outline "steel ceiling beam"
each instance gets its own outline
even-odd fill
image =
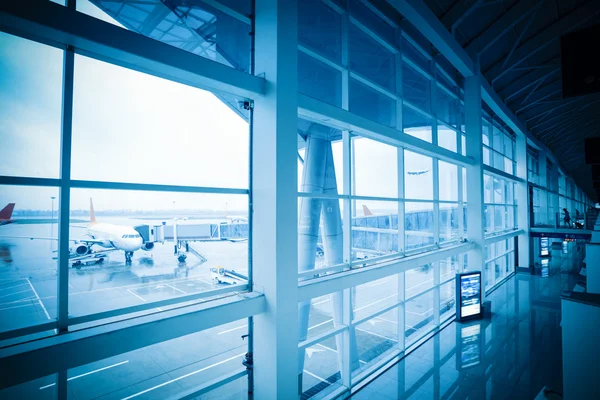
[[[545,0],[540,0],[534,8],[532,13],[527,22],[525,26],[521,31],[514,43],[511,49],[504,60],[501,66],[505,67],[508,62],[513,54],[515,50],[520,44],[522,39],[527,32],[529,28],[536,16],[541,6]],[[492,80],[492,85],[494,82]]]
[[[531,130],[535,129],[538,127],[546,125],[558,119],[563,118],[564,118],[565,112],[560,114],[552,117],[544,121],[538,123],[534,125],[529,129]],[[568,112],[573,114],[573,116],[577,116],[578,113],[590,107],[594,104],[598,102],[600,100],[596,100],[596,101],[589,103],[584,104],[577,108]]]
[[[555,74],[560,71],[560,67],[554,67],[550,66],[543,69],[537,69],[523,75],[510,83],[498,91],[499,96],[507,102],[514,97],[525,91],[532,86],[538,83],[538,81],[545,79]]]
[[[558,21],[534,36],[517,48],[514,52],[514,61],[505,66],[499,60],[487,68],[484,74],[492,79],[493,82],[499,79],[511,70],[512,67],[519,65],[543,49],[549,44],[559,39],[562,34],[575,30],[591,18],[596,16],[600,12],[594,0],[589,0],[584,4],[563,17]]]
[[[524,119],[526,124],[535,119],[539,117],[539,122],[547,118],[552,115],[552,113],[562,108],[582,100],[578,98],[570,101],[565,101],[564,99],[560,99],[555,101],[542,101],[537,104],[537,108],[534,108],[525,113],[521,114],[521,118]],[[557,102],[561,102],[561,104],[555,105],[550,108],[542,107],[543,104],[548,104],[555,103]]]
[[[532,12],[537,0],[520,0],[509,10],[497,19],[476,37],[471,40],[465,48],[468,54],[474,57],[482,54],[491,47],[501,38]]]
[[[551,82],[539,89],[535,95],[531,98],[529,102],[519,107],[515,112],[515,114],[518,114],[524,110],[531,107],[535,105],[539,102],[547,99],[553,96],[562,92],[562,85],[560,80],[556,80]],[[513,107],[518,103],[518,98],[516,100],[508,104],[510,108]]]

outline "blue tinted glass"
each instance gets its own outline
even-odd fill
[[[350,111],[364,117],[389,126],[395,127],[396,123],[396,106],[395,101],[387,96],[380,93],[353,79],[350,79],[349,91]]]
[[[336,106],[341,108],[341,72],[332,68],[304,53],[299,51],[298,54],[298,91],[303,94]]]
[[[402,67],[403,79],[403,95],[404,99],[410,102],[424,111],[430,111],[431,92],[430,87],[430,80],[405,63],[404,62]]]
[[[334,61],[340,62],[341,58],[341,15],[319,0],[304,0],[298,2],[298,40],[300,44],[305,46]]]
[[[435,91],[436,95],[435,105],[436,111],[436,116],[441,120],[454,126],[458,126],[458,118],[459,114],[458,109],[458,103],[457,99],[448,94],[446,91],[437,86]]]
[[[349,38],[349,58],[350,70],[358,73],[369,80],[380,85],[388,90],[395,91],[395,68],[394,55],[370,37],[359,28],[351,23]]]
[[[420,113],[405,105],[403,105],[403,129],[404,133],[414,136],[431,143],[432,141],[432,119]]]
[[[360,0],[350,0],[349,3],[350,14],[361,23],[377,34],[389,43],[394,43],[394,28],[389,25],[372,11]]]

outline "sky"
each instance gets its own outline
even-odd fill
[[[247,123],[211,93],[85,57],[75,55],[72,160],[72,179],[235,188],[248,189],[249,140]],[[0,135],[3,145],[0,175],[59,178],[62,85],[62,51],[0,32]],[[151,210],[182,209],[247,210],[247,196],[74,189],[71,193],[71,209],[87,209],[92,196],[97,210],[114,209]],[[355,139],[356,195],[397,197],[397,148],[367,139]],[[0,207],[9,202],[17,202],[16,209],[51,209],[51,196],[57,196],[57,188],[0,187]],[[409,171],[428,171],[423,175],[406,175],[407,197],[429,199],[433,196],[431,159],[406,151],[405,163]],[[448,192],[449,200],[456,199],[456,170],[444,167],[440,172],[441,191]],[[339,188],[342,193],[342,147],[340,142],[332,144]],[[78,1],[78,10],[116,22],[89,3]],[[302,167],[300,163],[298,176],[301,180]]]

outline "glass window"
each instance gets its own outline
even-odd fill
[[[431,81],[419,72],[411,67],[407,63],[403,63],[402,66],[403,80],[402,84],[403,90],[403,95],[404,99],[424,111],[430,112],[431,94],[430,85]]]
[[[211,93],[201,90],[82,56],[75,55],[73,120],[72,179],[217,187],[248,188],[249,142],[249,124]]]
[[[398,275],[394,275],[364,284],[356,286],[354,290],[353,313],[353,318],[356,320],[364,318],[392,305],[399,302],[399,295],[398,290],[399,284]]]
[[[433,186],[432,163],[432,158],[406,150],[404,152],[404,160],[405,174],[404,178],[405,184],[405,198],[410,199],[429,200],[433,199]]]
[[[439,207],[439,228],[440,226],[439,239],[440,243],[442,242],[456,240],[459,236],[458,226],[459,222],[458,208],[458,204],[450,203],[441,203]]]
[[[250,72],[251,34],[251,22],[249,17],[239,18],[221,5],[215,7],[209,3],[169,2],[150,0],[143,4],[124,2],[115,2],[111,0],[97,0],[92,3],[88,0],[80,0],[76,2],[78,11],[156,40],[245,72]],[[251,1],[235,1],[242,4],[245,9],[249,9]]]
[[[298,55],[298,91],[303,94],[341,108],[341,71],[334,69],[306,54],[299,50]]]
[[[434,287],[434,266],[431,264],[426,264],[410,270],[405,271],[405,298],[408,299],[416,296]]]
[[[431,143],[432,141],[432,119],[425,115],[404,104],[402,108],[403,112],[403,131],[405,133]]]
[[[454,164],[448,163],[440,160],[438,161],[439,171],[439,200],[446,201],[458,201],[458,166]]]
[[[457,132],[441,124],[438,127],[438,146],[454,152],[458,151],[457,150]]]
[[[352,139],[352,148],[354,152],[353,171],[354,194],[361,196],[370,196],[398,198],[398,148],[396,147],[372,140],[355,136]]]
[[[433,203],[417,202],[405,202],[405,246],[406,250],[409,250],[434,244],[433,237]]]
[[[298,2],[298,42],[308,48],[333,61],[337,62],[341,62],[341,15],[320,0],[308,0]]]
[[[395,68],[394,55],[380,44],[370,37],[358,27],[351,23],[349,30],[349,64],[350,70],[356,72],[365,78],[393,92],[396,92],[395,75]]]
[[[341,343],[341,334],[328,339],[324,340],[305,349],[304,353],[300,356],[303,360],[303,367],[301,384],[302,398],[319,397],[340,388],[342,384],[339,369],[339,362],[338,343]],[[239,398],[247,398],[247,393]],[[216,398],[230,398],[225,396]]]
[[[427,332],[432,329],[435,325],[433,314],[433,308],[434,296],[432,291],[430,291],[406,303],[406,337],[407,345],[411,344],[423,336]]]
[[[445,284],[440,287],[440,321],[444,321],[454,315],[456,311],[455,300],[456,302],[456,296],[455,281],[453,280]]]
[[[44,323],[56,318],[57,272],[58,227],[59,205],[58,188],[46,187],[0,186],[0,207],[5,221],[0,222],[0,306],[0,333],[11,330]],[[54,334],[54,331],[37,333],[32,339]],[[8,344],[0,341],[0,345]]]
[[[355,328],[356,332],[356,341],[358,352],[358,362],[352,363],[353,375],[354,376],[368,368],[373,366],[376,362],[382,359],[389,350],[397,349],[398,343],[398,321],[399,309],[394,309],[384,313],[379,316],[362,323]]]
[[[242,195],[71,189],[70,239],[78,241],[71,247],[69,283],[69,316],[75,317],[185,296],[191,294],[210,291],[228,284],[246,284],[248,279],[248,196]],[[124,232],[127,238],[115,241],[114,232]],[[224,275],[210,269],[221,267],[227,270]],[[175,231],[178,241],[174,244]]]
[[[377,15],[369,8],[370,4],[357,0],[350,0],[348,3],[348,7],[351,15],[389,43],[394,43],[395,39],[395,29]]]
[[[0,164],[0,175],[52,178],[59,178],[62,91],[63,71],[63,51],[58,49],[0,32],[0,97],[0,146],[2,150],[2,160]]]
[[[453,126],[458,127],[459,114],[458,113],[458,100],[454,97],[449,94],[443,89],[436,85],[436,91],[435,89],[436,97],[435,103],[436,111],[436,116],[441,120]]]
[[[398,209],[398,201],[373,201],[355,200],[356,207],[354,211],[355,215],[352,221],[352,260],[363,260],[363,266],[377,262],[377,257],[379,256],[398,252],[399,246]]]
[[[388,126],[396,128],[396,101],[372,88],[365,85],[356,80],[351,78],[349,84],[349,110],[356,114]]]

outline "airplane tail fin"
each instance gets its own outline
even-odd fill
[[[96,221],[93,204],[92,198],[90,198],[90,223],[95,223]]]
[[[371,216],[373,215],[369,208],[365,205],[363,203],[363,212],[364,216]]]
[[[15,207],[15,203],[10,203],[0,211],[0,219],[10,219],[12,215],[14,207]]]

